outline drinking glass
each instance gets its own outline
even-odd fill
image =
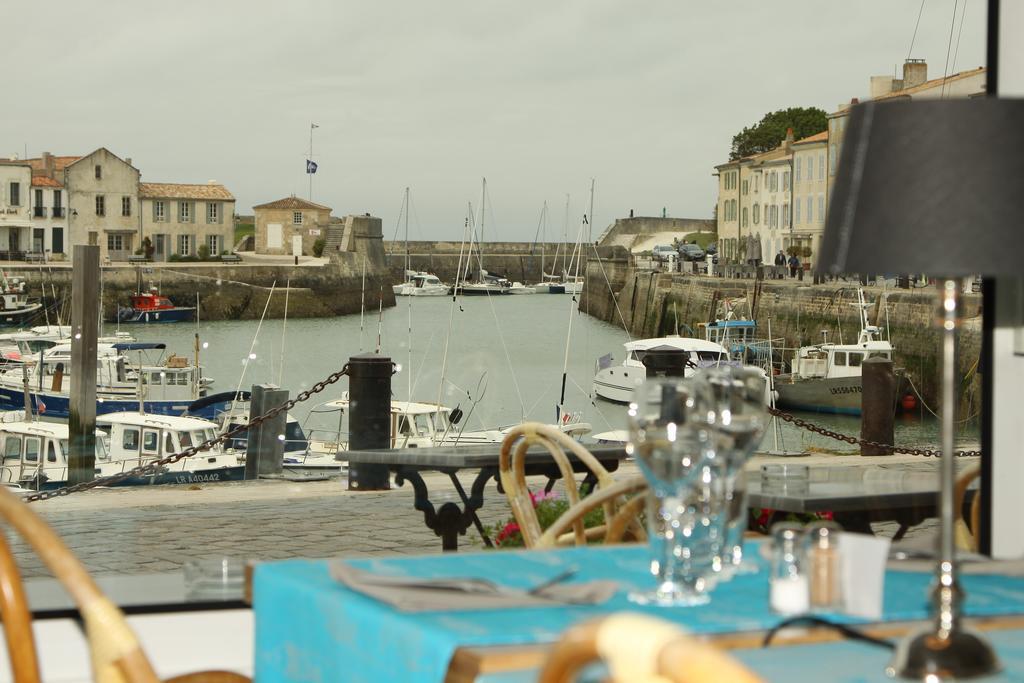
[[[701,604],[708,601],[707,591],[714,575],[713,560],[724,532],[724,515],[717,514],[713,470],[708,459],[711,453],[708,420],[708,399],[702,392],[700,383],[681,378],[651,378],[637,388],[628,412],[630,437],[627,449],[636,459],[650,486],[647,515],[649,538],[653,553],[651,571],[658,584],[653,591],[632,592],[630,599],[637,603],[679,606]]]
[[[756,564],[743,561],[743,535],[747,525],[747,491],[744,467],[761,441],[767,421],[766,398],[766,378],[761,370],[747,367],[719,366],[700,370],[695,378],[707,385],[706,393],[710,401],[707,418],[711,425],[711,438],[713,458],[721,469],[722,496],[727,510],[724,541],[716,567],[724,580],[736,573],[757,572]]]

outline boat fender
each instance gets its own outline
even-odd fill
[[[463,411],[459,407],[455,407],[452,411],[449,416],[450,424],[458,424],[461,420],[463,416]]]

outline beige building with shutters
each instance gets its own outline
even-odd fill
[[[793,144],[793,193],[792,202],[793,234],[791,246],[799,248],[798,256],[806,268],[814,268],[816,255],[819,251],[824,230],[828,184],[826,168],[827,149],[829,142],[829,134],[827,130],[798,141]]]
[[[140,241],[139,233],[141,228],[138,202],[139,170],[132,165],[130,158],[122,159],[105,148],[99,149],[68,164],[64,169],[64,184],[68,197],[70,244],[99,244],[101,261],[127,260],[134,252]]]
[[[313,246],[317,239],[326,238],[330,221],[331,208],[293,196],[253,207],[255,222],[255,252],[259,254],[280,255],[313,255]]]
[[[235,198],[223,185],[211,181],[205,184],[153,183],[139,183],[139,191],[143,238],[149,238],[153,248],[153,261],[166,261],[173,255],[182,257],[199,255],[202,246],[211,257],[233,249]]]
[[[31,166],[27,163],[20,160],[0,160],[0,259],[10,260],[12,255],[25,251],[31,230],[31,224],[29,195],[31,184]]]

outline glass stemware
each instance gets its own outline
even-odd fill
[[[679,378],[648,379],[636,390],[629,411],[630,440],[627,449],[635,457],[650,486],[647,515],[650,542],[653,552],[651,570],[658,584],[653,591],[631,593],[630,599],[641,604],[680,605],[700,604],[708,601],[707,591],[714,574],[713,560],[724,532],[724,516],[719,514],[713,484],[708,417],[708,400],[697,381]]]
[[[706,384],[710,402],[708,420],[712,423],[711,436],[715,458],[721,468],[722,497],[728,511],[724,541],[716,566],[723,579],[727,579],[736,573],[755,572],[756,564],[743,561],[743,536],[747,526],[747,491],[744,467],[760,443],[767,421],[766,398],[766,378],[759,369],[728,366],[719,366],[698,371],[699,379]]]

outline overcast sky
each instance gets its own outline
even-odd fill
[[[867,91],[870,75],[892,73],[906,57],[921,4],[916,0],[685,2],[681,0],[549,0],[545,2],[350,0],[151,2],[139,0],[92,3],[62,0],[19,4],[19,21],[5,35],[7,59],[1,154],[85,154],[102,145],[134,162],[147,182],[203,182],[215,178],[235,193],[240,214],[259,203],[309,191],[304,167],[311,121],[320,126],[314,133],[313,200],[333,207],[335,215],[369,212],[383,218],[385,237],[393,236],[405,186],[412,187],[411,238],[460,238],[468,201],[479,206],[481,177],[488,178],[488,238],[532,241],[544,200],[549,203],[548,237],[561,233],[567,192],[572,198],[571,234],[585,210],[591,177],[596,179],[595,232],[627,213],[710,218],[716,191],[712,166],[726,160],[732,135],[773,109],[813,105],[827,110]],[[912,56],[928,60],[930,78],[942,75],[955,0],[926,0]],[[985,1],[968,1],[955,67],[960,70],[984,65]]]

